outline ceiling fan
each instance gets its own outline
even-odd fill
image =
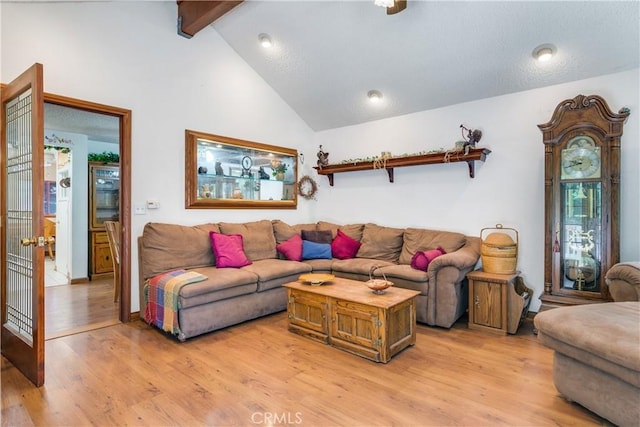
[[[379,6],[385,7],[387,11],[387,15],[390,15],[398,13],[405,9],[407,5],[407,0],[374,0],[374,3]]]

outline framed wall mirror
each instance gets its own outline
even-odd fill
[[[185,134],[185,208],[190,209],[297,209],[297,150],[222,136],[187,130]]]

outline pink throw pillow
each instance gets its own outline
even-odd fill
[[[412,258],[411,263],[411,267],[415,269],[423,271],[427,271],[429,264],[436,258],[447,253],[445,251],[442,247],[438,247],[435,249],[424,251],[417,251]]]
[[[303,243],[300,235],[297,234],[289,239],[281,243],[276,246],[277,251],[281,253],[286,258],[289,260],[298,261],[302,261],[302,247]]]
[[[216,267],[221,268],[228,268],[226,267],[237,268],[252,264],[252,262],[247,258],[243,248],[243,242],[242,235],[238,234],[226,235],[210,231],[210,236],[212,248],[216,262]]]
[[[361,245],[361,243],[345,234],[340,230],[338,230],[336,238],[332,241],[331,246],[332,254],[334,258],[341,259],[350,259],[355,257]]]

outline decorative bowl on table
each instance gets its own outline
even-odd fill
[[[364,282],[366,286],[370,288],[374,294],[384,294],[389,287],[393,286],[392,282],[385,279],[371,279],[365,282]]]
[[[313,273],[306,274],[300,275],[298,280],[302,282],[307,283],[313,286],[319,286],[326,282],[329,282],[335,278],[335,276],[331,274]]]

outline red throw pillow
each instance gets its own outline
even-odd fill
[[[336,238],[332,241],[331,245],[332,253],[333,257],[339,259],[350,259],[355,257],[361,245],[361,243],[345,234],[340,230],[338,230]]]
[[[216,267],[221,268],[225,268],[229,267],[236,268],[252,264],[252,262],[247,258],[243,248],[243,242],[242,235],[238,234],[225,235],[211,231],[209,234],[210,236],[212,248],[216,262]]]
[[[298,261],[302,261],[302,246],[303,244],[301,236],[297,234],[292,237],[276,246],[277,251],[281,253],[283,256],[289,260]]]
[[[423,271],[427,271],[429,264],[436,258],[447,253],[445,251],[442,247],[438,247],[435,249],[424,251],[417,251],[412,258],[411,263],[411,267],[415,269]]]

